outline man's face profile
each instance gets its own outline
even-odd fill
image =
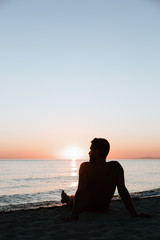
[[[92,145],[91,145],[89,154],[90,160],[90,162],[94,162],[96,158],[95,153],[95,151]]]

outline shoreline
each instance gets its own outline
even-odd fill
[[[114,239],[122,240],[127,239],[143,239],[145,240],[160,239],[160,231],[159,227],[160,217],[160,196],[155,196],[151,197],[141,198],[133,200],[137,212],[146,213],[151,215],[151,218],[142,218],[138,217],[134,218],[130,217],[121,200],[112,201],[109,212],[106,214],[89,212],[81,213],[78,221],[70,222],[63,222],[61,218],[70,214],[70,209],[65,206],[55,206],[47,208],[34,209],[0,213],[0,230],[1,240],[8,240],[12,239],[16,240],[31,239],[29,240],[36,239],[44,240],[55,239],[84,239],[88,240],[95,239],[107,240]]]
[[[29,211],[36,211],[46,209],[46,210],[62,207],[66,207],[64,203],[63,205],[61,202],[53,202],[48,205],[46,204],[39,206],[36,206],[28,208],[13,209],[6,211],[0,211],[0,214],[11,213],[21,212],[26,211],[24,212]],[[141,199],[145,199],[160,198],[160,193],[159,195],[143,196],[142,197],[136,196],[132,197],[132,200],[133,202]],[[111,205],[113,201],[121,201],[121,200],[118,196],[117,194],[111,201]],[[21,204],[18,205],[21,206]],[[35,204],[37,205],[37,203]]]
[[[9,212],[24,211],[37,209],[46,208],[51,208],[57,206],[62,206],[63,204],[59,201],[46,201],[42,202],[38,202],[19,204],[12,204],[0,206],[0,214],[2,213]],[[141,199],[150,198],[159,197],[160,195],[160,188],[155,188],[157,189],[146,190],[138,192],[130,192],[131,197],[133,201],[138,200],[136,199]],[[114,195],[112,199],[112,201],[120,200],[119,195]]]

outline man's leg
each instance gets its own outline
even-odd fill
[[[64,191],[64,189],[61,194],[61,201],[62,203],[66,203],[67,205],[68,206],[72,208],[75,196],[74,195],[68,196]]]

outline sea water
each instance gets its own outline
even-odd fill
[[[60,203],[61,190],[65,190],[69,194],[74,194],[76,190],[78,182],[78,171],[80,164],[84,161],[76,160],[0,160],[0,212],[6,211],[44,207],[53,206]],[[156,195],[160,195],[160,159],[132,159],[118,160],[124,169],[125,179],[126,186],[133,197],[136,196],[142,197]],[[115,194],[118,194],[116,190]]]

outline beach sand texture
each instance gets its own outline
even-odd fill
[[[110,210],[108,214],[100,213],[81,213],[78,221],[70,222],[63,222],[60,218],[70,213],[70,209],[68,207],[64,206],[50,208],[46,208],[34,210],[29,210],[5,213],[0,213],[0,240],[14,240],[33,239],[48,240],[52,239],[56,240],[65,239],[89,240],[93,239],[118,240],[123,240],[125,239],[130,240],[134,239],[155,240],[160,240],[160,197],[152,197],[143,199],[135,200],[134,204],[138,212],[141,212],[151,214],[152,218],[131,218],[126,210],[122,201],[112,201]]]

